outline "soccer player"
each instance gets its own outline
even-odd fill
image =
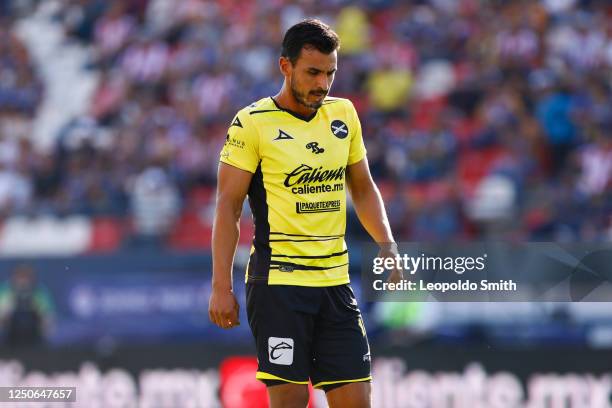
[[[325,24],[315,19],[307,19],[293,26],[285,33],[279,65],[284,78],[283,87],[277,95],[260,100],[239,111],[232,121],[220,158],[216,211],[213,232],[213,288],[209,303],[209,318],[222,329],[239,325],[239,307],[232,290],[232,265],[239,234],[239,220],[244,199],[248,196],[255,224],[255,235],[246,276],[247,316],[256,344],[258,359],[257,378],[267,385],[271,408],[306,407],[308,400],[308,382],[325,391],[330,407],[370,407],[370,350],[362,318],[349,283],[349,259],[344,238],[346,219],[346,187],[350,193],[359,219],[372,238],[382,247],[379,256],[393,256],[396,250],[380,194],[371,177],[357,113],[350,100],[328,96],[337,68],[338,35]]]

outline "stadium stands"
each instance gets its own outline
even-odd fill
[[[278,0],[263,7],[234,1],[183,0],[176,8],[170,0],[71,1],[61,7],[54,1],[4,2],[1,38],[3,78],[0,94],[1,137],[0,208],[5,219],[15,215],[81,215],[125,220],[138,219],[133,188],[139,175],[156,170],[176,193],[181,216],[171,216],[169,230],[161,229],[162,241],[194,247],[185,230],[195,213],[204,213],[202,233],[210,228],[211,193],[194,203],[194,194],[214,188],[217,158],[229,121],[238,109],[256,99],[274,94],[281,83],[277,69],[278,43],[284,28],[304,16],[316,14],[336,27],[344,43],[334,94],[353,99],[360,112],[372,170],[377,180],[389,187],[391,216],[398,239],[479,239],[494,231],[504,237],[574,241],[601,241],[611,239],[612,120],[610,4],[604,1],[478,2],[474,0],[398,2],[394,1],[318,2],[297,5]],[[498,193],[508,202],[489,215],[486,200],[495,201]],[[129,243],[130,227],[119,240]]]

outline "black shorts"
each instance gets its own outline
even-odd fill
[[[282,382],[307,384],[310,380],[315,388],[330,389],[338,384],[367,381],[371,381],[371,371],[370,350],[362,318],[354,295],[349,285],[326,287],[308,287],[246,283],[247,309],[249,324],[256,341],[258,360],[257,378],[270,386]]]

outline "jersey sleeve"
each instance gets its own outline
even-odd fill
[[[361,124],[354,106],[350,103],[350,110],[349,114],[351,126],[350,127],[350,141],[349,154],[348,158],[347,165],[351,165],[356,163],[360,161],[366,157],[366,150],[363,139],[362,134]]]
[[[220,161],[248,172],[255,173],[260,160],[259,149],[259,138],[258,133],[250,120],[247,112],[240,111],[233,120],[228,130],[225,143],[220,154]]]

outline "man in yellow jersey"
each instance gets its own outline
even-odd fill
[[[346,219],[346,186],[350,193],[359,219],[372,238],[381,245],[381,256],[392,256],[396,251],[381,197],[370,175],[358,115],[349,99],[327,97],[337,69],[338,35],[319,20],[309,19],[294,25],[285,33],[279,65],[284,78],[283,87],[276,96],[264,98],[239,111],[231,123],[220,159],[216,210],[213,233],[213,287],[209,305],[209,318],[221,328],[230,328],[239,324],[238,304],[232,290],[232,265],[239,234],[239,219],[244,199],[248,195],[255,223],[255,235],[246,277],[247,313],[249,324],[255,338],[258,355],[257,378],[267,384],[271,407],[306,407],[308,400],[308,382],[325,390],[330,407],[370,407],[370,351],[361,315],[349,283],[349,258],[344,238]]]

